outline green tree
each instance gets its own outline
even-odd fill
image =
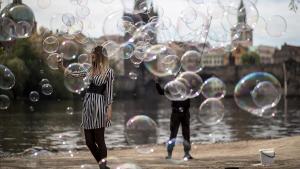
[[[48,66],[45,61],[46,56],[41,49],[41,43],[42,37],[36,34],[35,34],[30,38],[26,39],[22,39],[16,40],[11,49],[5,52],[1,47],[0,52],[0,63],[6,66],[11,69],[15,76],[16,80],[15,86],[11,90],[7,91],[0,91],[8,95],[12,98],[20,97],[27,98],[29,93],[34,90],[41,92],[41,87],[39,83],[42,78],[48,78],[54,90],[53,94],[49,96],[44,96],[41,94],[41,98],[50,99],[54,99],[58,98],[65,99],[73,98],[73,94],[68,91],[64,86],[64,80],[63,73],[56,71],[51,70]]]
[[[260,63],[260,56],[255,52],[248,52],[246,53],[241,56],[241,60],[242,64],[247,65],[256,65]]]

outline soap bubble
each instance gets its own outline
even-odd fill
[[[185,52],[181,59],[181,63],[184,70],[188,71],[197,72],[201,71],[203,67],[202,66],[202,57],[201,53],[198,52],[193,50],[192,50]]]
[[[62,58],[61,57],[58,53],[51,53],[47,58],[46,62],[51,69],[53,70],[57,70],[58,68],[58,60]]]
[[[74,113],[74,111],[72,107],[67,107],[66,109],[66,113],[69,115],[73,115]]]
[[[279,37],[281,36],[286,32],[287,28],[287,21],[282,16],[278,15],[275,15],[273,16],[267,20],[266,27],[266,31],[270,36],[275,37]]]
[[[92,65],[89,63],[83,63],[82,65],[84,69],[84,71],[89,72],[90,68],[91,70]]]
[[[9,41],[13,40],[17,36],[16,33],[17,26],[15,22],[9,18],[7,17],[0,17],[0,41]]]
[[[251,92],[251,95],[254,102],[258,107],[274,107],[278,103],[280,98],[279,96],[281,95],[279,90],[274,86],[272,82],[266,81],[261,81],[263,82],[259,82]]]
[[[219,98],[219,99],[224,97],[226,93],[226,87],[224,82],[220,79],[215,77],[212,77],[208,79],[203,83],[201,91],[204,97],[207,98]]]
[[[185,8],[185,9],[181,11],[180,16],[182,20],[186,23],[191,23],[195,21],[197,17],[197,12],[194,8],[190,7],[189,7]]]
[[[142,26],[139,28],[133,33],[132,38],[129,39],[129,42],[131,42],[135,44],[138,44],[139,42],[148,43],[156,46],[151,49],[155,51],[160,47],[155,45],[157,44],[157,41],[156,37],[158,26],[160,25],[156,22],[151,22],[147,24],[143,26]],[[146,61],[150,61],[152,59],[150,56],[150,60],[146,59]]]
[[[179,59],[175,54],[175,51],[169,47],[164,45],[154,45],[146,50],[146,52],[144,55],[144,64],[149,72],[150,72],[154,75],[160,77],[177,74],[179,72],[181,67]]]
[[[139,43],[135,45],[135,50],[133,54],[135,58],[136,57],[138,59],[143,61],[144,57],[144,54],[147,49],[149,46],[147,43],[140,42],[142,43]]]
[[[62,16],[62,22],[68,27],[70,27],[75,24],[75,16],[73,14],[69,13],[64,13]]]
[[[70,60],[75,59],[78,53],[78,46],[74,41],[70,40],[66,40],[62,42],[59,48],[59,52],[61,53],[63,58],[67,60]]]
[[[31,91],[29,95],[29,97],[30,101],[34,102],[38,102],[40,97],[38,92],[36,91]]]
[[[76,63],[71,63],[65,70],[65,74],[64,72],[65,78],[64,83],[66,88],[71,92],[75,93],[79,93],[83,91],[85,88],[84,82],[83,79],[86,75],[87,74],[87,70],[82,64]]]
[[[119,165],[115,168],[118,169],[142,169],[142,168],[135,164],[131,163],[126,163]]]
[[[48,8],[51,4],[51,0],[37,0],[37,4],[39,8],[44,9]]]
[[[10,69],[5,66],[1,64],[0,65],[0,89],[7,90],[8,90],[14,87],[15,83],[15,77],[13,73],[12,73]]]
[[[177,74],[180,70],[181,66],[180,62],[180,58],[176,55],[168,55],[161,58],[158,58],[157,65],[163,72],[165,72],[170,75],[177,75]]]
[[[10,104],[10,100],[8,96],[1,94],[0,97],[0,108],[1,110],[5,110],[8,109],[8,108]]]
[[[234,96],[236,104],[242,109],[248,112],[258,116],[263,116],[267,117],[269,114],[267,110],[276,106],[279,102],[281,98],[282,92],[281,84],[272,74],[265,72],[254,72],[247,75],[241,79],[235,87],[234,92]]]
[[[120,45],[113,41],[107,41],[102,45],[103,47],[103,52],[102,50],[103,55],[109,58],[116,56],[116,53],[117,55],[120,47]]]
[[[133,72],[129,72],[129,75],[130,79],[135,80],[139,79],[138,78],[138,77],[137,73]]]
[[[165,45],[161,44],[157,44],[159,45],[154,45],[150,47],[147,49],[145,54],[144,55],[144,61],[147,62],[157,59],[160,57],[166,56],[171,54],[175,54],[175,51],[169,47]]]
[[[76,10],[76,16],[79,18],[84,19],[89,16],[91,12],[89,8],[86,6],[78,6]]]
[[[201,87],[203,83],[203,81],[201,77],[197,74],[193,72],[182,72],[177,78],[177,80],[183,82],[183,83],[186,87],[188,92],[187,97],[189,98],[193,98],[199,96],[201,92]]]
[[[139,145],[156,144],[157,142],[158,134],[157,125],[150,117],[143,115],[137,115],[128,120],[128,121],[126,124],[125,134],[127,142],[131,145]],[[149,145],[150,151],[149,149],[150,153],[152,150],[150,149],[152,149]]]
[[[43,42],[43,48],[45,52],[49,53],[53,53],[57,51],[59,47],[59,42],[57,38],[58,37],[52,36],[50,36],[46,38],[45,39]]]
[[[43,86],[45,84],[49,84],[50,83],[48,79],[44,78],[39,82],[40,87],[41,86]]]
[[[131,56],[130,61],[135,65],[140,65],[141,64],[143,60],[139,58],[138,58],[136,54],[138,53],[134,52],[135,53]]]
[[[186,86],[183,82],[176,79],[177,80],[173,80],[167,83],[164,88],[164,93],[166,97],[170,100],[176,101],[177,100],[184,100],[186,99],[189,92],[189,91]]]
[[[80,64],[87,63],[91,63],[91,59],[89,55],[87,54],[82,54],[78,56],[78,63],[82,63]]]
[[[25,21],[20,21],[17,23],[17,27],[16,32],[17,38],[26,38],[31,36],[32,32],[32,25],[29,23]]]
[[[218,99],[214,98],[210,98],[206,100],[200,105],[199,110],[197,113],[197,118],[203,123],[207,125],[213,125],[218,124],[222,120],[224,116],[225,110],[223,103]]]
[[[44,95],[51,95],[53,93],[53,89],[52,85],[48,83],[49,84],[43,84],[42,86],[42,90],[41,90]]]
[[[121,57],[119,58],[126,59],[132,58],[130,57],[133,55],[134,49],[134,44],[132,43],[127,43],[129,42],[121,44],[119,50],[119,54],[117,54]]]

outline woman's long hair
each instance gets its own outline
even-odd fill
[[[103,55],[103,52],[106,52],[104,51],[102,46],[98,46],[94,48],[92,52],[95,56],[95,60],[92,63],[92,70],[91,72],[93,75],[98,74],[104,74],[108,68],[109,66],[108,58]]]

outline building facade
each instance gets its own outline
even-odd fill
[[[257,52],[260,57],[260,64],[273,64],[274,62],[274,56],[276,49],[277,48],[269,46],[263,45],[259,45],[257,48],[256,52]]]
[[[223,66],[225,61],[224,60],[226,53],[224,48],[216,48],[214,49],[208,50],[208,52],[204,55],[203,55],[202,59],[202,63],[203,67],[210,67],[219,66]]]
[[[292,59],[298,62],[300,62],[300,47],[296,46],[289,45],[285,43],[286,44],[282,45],[281,49],[276,49],[274,55],[274,63],[281,63],[286,61],[290,59]]]

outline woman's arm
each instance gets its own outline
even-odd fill
[[[107,115],[108,120],[111,120],[112,118],[112,104],[110,104],[109,106],[108,104]]]
[[[108,75],[108,77],[106,85],[106,90],[105,94],[106,98],[106,103],[108,106],[107,112],[108,120],[111,120],[112,116],[112,110],[113,94],[113,88],[114,74],[112,69],[110,69]]]

